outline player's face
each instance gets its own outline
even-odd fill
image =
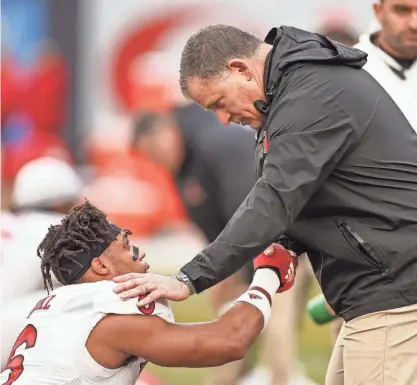
[[[376,16],[382,27],[381,37],[393,51],[394,54],[406,58],[413,59],[417,58],[417,0],[385,0],[374,5],[374,9]]]
[[[259,130],[262,126],[264,122],[264,116],[254,106],[255,101],[263,98],[263,91],[255,81],[253,76],[248,76],[248,70],[236,68],[231,68],[222,75],[208,79],[202,79],[195,77],[189,79],[188,86],[189,95],[194,101],[206,110],[211,110],[215,113],[222,124],[227,125],[231,122],[244,125],[248,125],[255,130]]]
[[[138,273],[142,273],[146,272],[149,268],[149,264],[145,260],[146,254],[143,252],[139,252],[139,256],[135,256],[132,246],[129,241],[128,235],[122,232],[118,236],[116,240],[110,245],[108,249],[109,261],[111,265],[112,272],[115,276],[124,274],[132,272]]]

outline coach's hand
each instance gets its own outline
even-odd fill
[[[112,280],[117,284],[114,289],[115,293],[120,294],[120,297],[125,300],[131,298],[133,298],[148,294],[147,296],[139,301],[137,305],[139,307],[144,306],[160,298],[165,298],[174,301],[181,301],[186,299],[191,295],[187,285],[177,280],[173,276],[169,276],[152,273],[130,273],[116,277]]]
[[[290,289],[293,285],[295,280],[296,272],[298,265],[298,259],[295,253],[286,249],[279,244],[274,243],[258,256],[254,260],[254,269],[269,268],[273,269],[277,274],[280,280],[280,286],[277,292],[280,293]]]

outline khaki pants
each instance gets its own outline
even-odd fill
[[[417,304],[404,307],[365,315],[343,324],[335,345],[329,365],[325,385],[417,385]]]

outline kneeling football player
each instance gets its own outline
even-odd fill
[[[271,298],[281,286],[290,287],[294,274],[290,274],[296,261],[285,249],[276,249],[260,255],[255,261],[256,271],[250,288],[217,320],[205,323],[185,324],[175,324],[172,312],[165,300],[159,300],[141,308],[137,306],[137,299],[121,300],[113,290],[115,285],[111,280],[116,276],[130,272],[144,273],[149,267],[145,260],[145,254],[139,252],[138,248],[129,244],[130,231],[121,229],[109,222],[103,212],[87,202],[70,211],[60,224],[51,227],[38,249],[45,286],[49,295],[37,303],[27,318],[27,324],[18,337],[5,368],[1,375],[2,385],[17,385],[49,384],[60,385],[107,384],[132,385],[148,361],[158,365],[172,367],[203,367],[220,365],[242,358],[265,326],[270,315]],[[51,273],[64,285],[49,293],[52,288]]]

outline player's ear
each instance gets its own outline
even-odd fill
[[[110,270],[109,267],[104,258],[102,259],[99,257],[95,258],[94,258],[91,263],[91,269],[97,274],[101,276],[104,276],[110,274]]]

